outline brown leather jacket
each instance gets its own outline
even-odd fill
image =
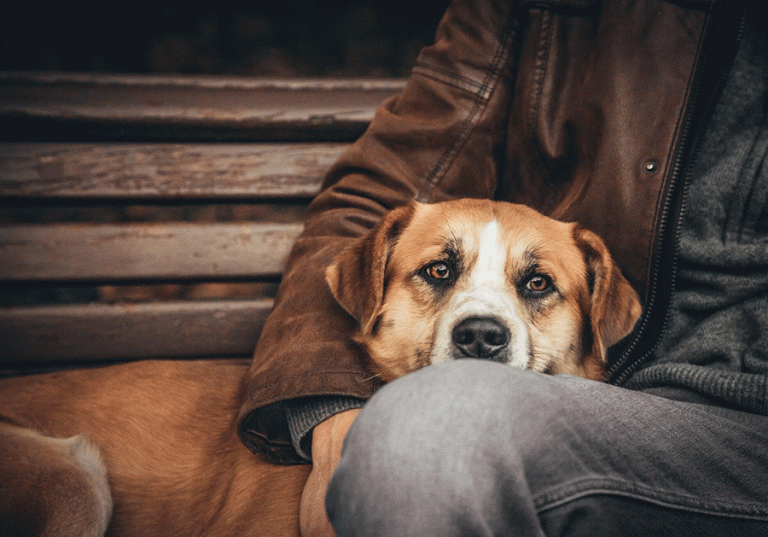
[[[369,230],[388,210],[414,199],[430,203],[460,197],[498,198],[526,204],[559,219],[577,221],[603,237],[631,283],[645,299],[644,314],[634,334],[612,349],[609,371],[611,381],[619,385],[646,359],[663,324],[673,278],[678,218],[683,206],[687,171],[701,122],[710,108],[735,51],[741,15],[727,3],[710,0],[576,0],[486,1],[456,0],[439,26],[435,44],[422,51],[403,92],[381,106],[370,128],[331,170],[322,193],[313,201],[305,230],[295,245],[273,311],[264,328],[245,387],[239,434],[249,448],[279,462],[299,462],[290,441],[282,401],[325,394],[368,398],[376,387],[363,355],[348,339],[355,322],[335,304],[324,281],[324,268],[351,240]]]

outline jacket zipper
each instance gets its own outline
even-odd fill
[[[671,280],[668,297],[660,330],[653,345],[644,353],[640,357],[633,359],[632,355],[643,340],[648,329],[659,292],[658,287],[660,272],[661,258],[664,241],[660,242],[657,252],[657,261],[652,272],[650,292],[647,307],[650,313],[643,316],[641,323],[629,347],[623,352],[621,356],[608,370],[609,384],[622,385],[635,370],[649,359],[662,340],[671,314],[671,305],[675,292],[675,280],[677,272],[677,252],[679,248],[681,226],[678,219],[675,231],[673,257],[669,276]],[[666,234],[675,189],[680,178],[678,169],[673,177],[662,214],[659,235]],[[682,218],[685,206],[685,197],[687,193],[687,185],[685,185],[680,200],[681,208],[679,218]],[[689,177],[685,176],[686,183]]]
[[[647,309],[650,313],[643,316],[640,326],[632,342],[619,359],[608,369],[609,383],[617,385],[622,385],[639,366],[648,361],[662,340],[667,328],[671,313],[671,305],[675,295],[676,279],[678,264],[678,254],[681,237],[681,221],[685,211],[691,165],[689,166],[684,177],[683,191],[680,195],[680,209],[674,232],[674,245],[669,276],[671,280],[661,328],[652,346],[639,357],[633,360],[632,355],[644,338],[650,324],[654,306],[657,300],[659,279],[661,272],[661,259],[664,242],[660,241],[657,251],[656,262],[653,269]],[[666,234],[678,181],[680,181],[680,172],[683,150],[688,142],[691,120],[689,120],[681,140],[681,147],[663,210],[659,233],[660,237]]]
[[[665,201],[660,222],[658,236],[662,237],[655,252],[655,262],[652,273],[650,291],[646,310],[650,313],[643,316],[640,325],[630,344],[607,371],[610,384],[621,385],[644,363],[648,360],[661,342],[666,331],[671,314],[671,308],[676,290],[676,281],[678,266],[678,256],[682,232],[682,220],[685,213],[691,175],[697,156],[699,143],[693,146],[684,175],[680,174],[686,150],[690,141],[693,121],[698,107],[701,90],[701,82],[694,89],[691,97],[689,110],[686,117],[672,177]],[[675,225],[670,272],[669,276],[671,280],[661,328],[654,342],[649,349],[640,356],[633,360],[632,355],[645,338],[659,293],[658,286],[661,273],[662,257],[665,243],[663,239],[670,224]],[[677,197],[676,192],[680,179],[683,182],[679,200],[679,213],[675,222],[669,222]],[[743,36],[746,15],[743,14],[737,35],[736,50]],[[703,55],[697,69],[697,73],[703,73],[708,59]],[[730,70],[725,70],[719,82],[723,86]]]

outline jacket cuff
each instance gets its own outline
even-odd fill
[[[347,410],[362,408],[366,400],[360,398],[341,396],[320,396],[318,397],[307,397],[294,399],[286,402],[285,411],[292,443],[297,453],[305,460],[311,461],[311,441],[312,437],[310,433],[316,425],[334,415]]]

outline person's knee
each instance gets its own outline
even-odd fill
[[[454,363],[423,369],[384,386],[365,406],[348,433],[339,473],[359,473],[380,486],[385,486],[387,482],[403,480],[415,485],[422,481],[420,474],[435,475],[436,468],[448,453],[460,454],[466,452],[452,447],[458,442],[463,442],[465,449],[467,439],[463,438],[464,418],[483,411],[491,401],[486,399],[486,391],[469,383],[482,382],[477,375],[456,374],[467,369],[467,364]],[[475,423],[480,426],[480,421],[474,418]]]
[[[493,509],[500,497],[517,498],[521,509],[533,509],[525,478],[525,453],[538,454],[531,416],[542,403],[532,394],[545,395],[545,391],[528,385],[542,375],[517,370],[498,364],[468,360],[438,365],[413,373],[386,386],[368,402],[348,434],[342,459],[328,492],[328,508],[332,519],[341,524],[346,520],[365,525],[390,523],[391,514],[396,513],[411,521],[438,513],[446,521],[465,512],[469,503],[483,502],[483,509]],[[520,519],[532,519],[530,512]],[[525,434],[515,434],[516,430],[529,431]]]
[[[523,394],[522,386],[542,375],[513,369],[500,364],[476,360],[461,360],[425,368],[386,385],[368,402],[350,430],[345,446],[345,456],[369,456],[377,459],[371,465],[395,462],[399,465],[412,460],[417,468],[425,468],[423,458],[429,459],[440,454],[472,451],[472,444],[476,442],[487,446],[492,439],[484,433],[507,429],[512,421],[519,427],[524,427],[530,410],[541,405]]]
[[[546,422],[553,422],[555,427],[565,414],[578,412],[574,406],[579,403],[579,389],[574,389],[566,379],[516,369],[497,363],[478,360],[459,360],[440,364],[422,369],[386,385],[367,403],[350,431],[347,441],[348,450],[370,452],[398,457],[404,453],[417,456],[435,445],[449,447],[455,443],[468,448],[474,442],[486,444],[497,440],[507,445],[510,435],[519,448],[526,441],[536,442],[536,433]]]

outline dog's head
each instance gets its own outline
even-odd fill
[[[389,380],[432,363],[468,357],[487,359],[546,373],[564,373],[603,380],[606,349],[630,333],[642,311],[636,294],[619,270],[599,236],[574,224],[555,221],[525,206],[484,200],[460,200],[430,205],[414,203],[390,212],[374,230],[340,254],[327,270],[327,280],[338,303],[361,323],[356,340],[365,347],[383,380]]]

